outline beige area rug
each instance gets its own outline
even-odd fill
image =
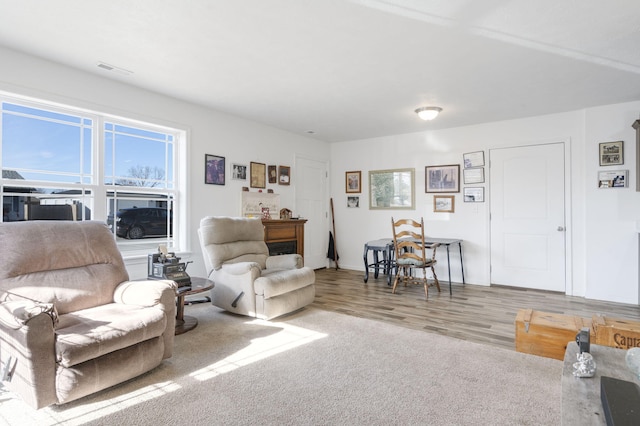
[[[66,405],[49,407],[38,411],[32,410],[10,394],[1,394],[0,421],[13,425],[87,424],[106,425],[384,425],[554,425],[560,423],[561,376],[562,362],[464,341],[416,330],[406,329],[384,323],[311,308],[268,322],[228,314],[208,304],[187,306],[187,314],[197,317],[200,322],[197,328],[176,338],[174,356],[152,371],[129,382]]]

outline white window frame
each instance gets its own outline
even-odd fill
[[[173,198],[173,237],[169,237],[163,242],[171,242],[170,250],[177,252],[189,251],[188,238],[186,183],[187,140],[188,130],[171,126],[82,108],[51,102],[41,99],[23,97],[15,94],[0,92],[0,104],[5,102],[22,105],[27,107],[89,118],[93,121],[92,142],[93,151],[92,160],[92,184],[72,183],[58,183],[50,181],[21,180],[17,182],[13,179],[4,179],[0,173],[0,195],[4,195],[3,186],[28,186],[40,188],[65,188],[91,191],[91,219],[106,222],[109,208],[107,194],[113,190],[115,186],[105,184],[105,168],[104,164],[105,134],[104,130],[105,122],[156,132],[171,134],[173,138],[174,151],[173,160],[173,188],[155,189],[157,188],[116,187],[122,192],[152,194],[170,194]],[[144,244],[139,248],[127,241],[118,244],[125,260],[145,257],[151,252],[156,250],[158,243],[155,239],[155,247],[150,250],[151,244]],[[0,138],[0,168],[2,164],[2,151]]]

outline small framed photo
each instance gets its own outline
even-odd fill
[[[469,168],[480,167],[485,165],[484,155],[484,151],[479,151],[473,152],[463,154],[463,161],[465,169]]]
[[[232,164],[232,179],[237,180],[246,180],[247,178],[247,165],[237,164],[233,163],[235,164]]]
[[[209,154],[205,154],[205,184],[225,185],[225,157],[214,155]]]
[[[484,183],[485,179],[484,174],[484,167],[478,167],[480,168],[463,169],[463,178],[464,184]]]
[[[484,187],[464,187],[463,190],[463,196],[464,202],[484,202]]]
[[[460,192],[459,180],[460,176],[460,165],[456,164],[455,165],[425,166],[425,192],[428,193],[455,192]]]
[[[291,180],[290,171],[290,167],[288,166],[279,166],[278,169],[278,183],[281,185],[290,185],[290,178]]]
[[[254,188],[266,188],[266,179],[265,181],[266,173],[266,166],[264,163],[250,162],[250,186]]]
[[[349,171],[345,173],[345,183],[346,193],[361,193],[361,171]]]
[[[455,204],[455,196],[434,195],[434,212],[444,212],[453,213],[455,209],[454,210]]]
[[[359,201],[360,197],[358,196],[348,196],[347,199],[347,207],[350,208],[359,208]]]
[[[277,183],[277,166],[275,165],[269,165],[268,168],[268,183],[273,184]]]
[[[624,164],[623,149],[623,141],[617,141],[613,142],[607,142],[599,144],[599,165],[602,166],[616,165],[620,165]]]
[[[616,170],[614,171],[602,171],[598,173],[598,188],[622,188],[627,187],[628,177],[628,170]]]

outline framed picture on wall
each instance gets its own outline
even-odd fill
[[[215,155],[205,154],[205,184],[225,185],[225,157]]]
[[[288,166],[279,166],[278,171],[278,183],[281,185],[290,185],[290,167]]]
[[[434,212],[444,212],[453,213],[455,210],[455,196],[434,195]]]
[[[463,172],[463,178],[464,184],[484,183],[485,179],[484,174],[484,170],[483,166],[478,168],[464,169]]]
[[[464,202],[484,202],[484,187],[464,187],[463,190],[463,197]]]
[[[275,165],[269,165],[268,168],[268,183],[273,184],[277,183],[277,166]]]
[[[463,154],[463,161],[465,169],[483,166],[485,165],[484,156],[484,151],[478,151],[476,152],[467,153]]]
[[[250,162],[250,186],[254,188],[266,188],[266,166],[264,163]]]
[[[347,199],[347,207],[350,208],[359,208],[359,204],[360,198],[359,196],[348,196]]]
[[[234,164],[236,163],[232,164],[232,179],[237,180],[246,180],[247,178],[247,165],[239,164]]]
[[[623,141],[617,141],[613,142],[607,142],[599,144],[599,162],[600,166],[616,165],[620,165],[624,164],[623,149]]]
[[[451,192],[460,192],[460,165],[456,164],[455,165],[425,166],[425,193]]]
[[[345,173],[346,177],[345,181],[346,193],[361,193],[361,171],[349,171]]]
[[[402,209],[411,210],[415,209],[415,186],[414,181],[415,169],[411,168],[405,169],[369,170],[369,210],[386,209]]]
[[[614,171],[600,171],[598,174],[598,188],[622,188],[627,187],[628,177],[628,170],[616,170]]]

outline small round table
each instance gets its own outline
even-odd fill
[[[190,316],[185,316],[184,314],[185,296],[201,293],[210,290],[214,287],[214,282],[208,279],[199,277],[191,277],[191,285],[189,286],[181,287],[177,289],[177,301],[175,335],[181,334],[193,329],[197,326],[198,322],[197,318]]]

